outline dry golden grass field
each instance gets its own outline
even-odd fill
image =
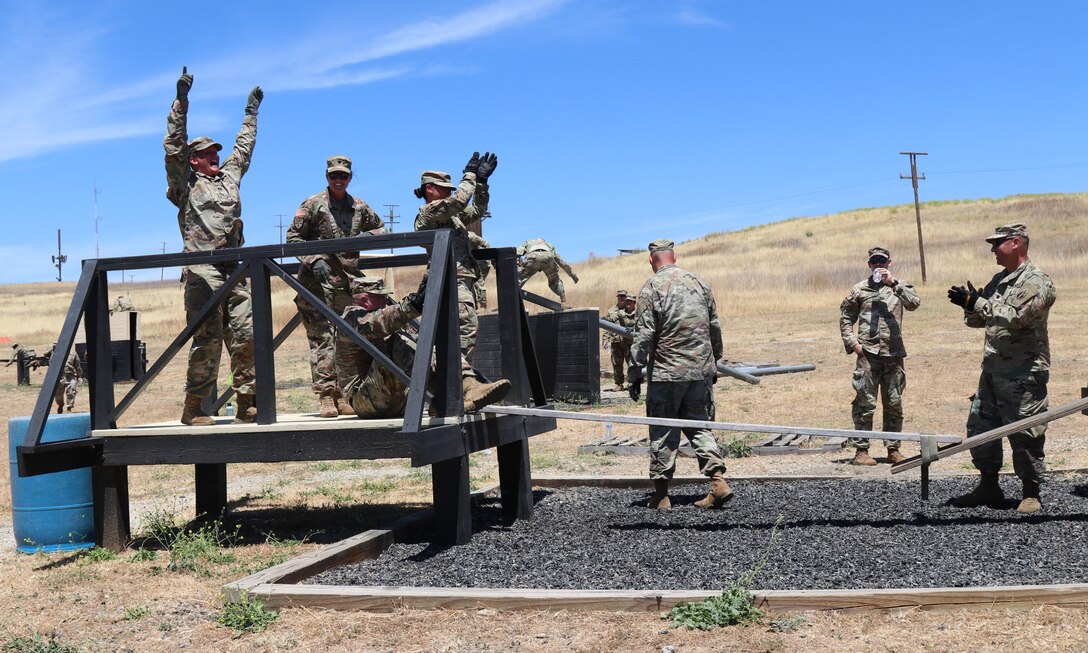
[[[53,651],[659,651],[668,644],[680,651],[1088,651],[1088,611],[1041,607],[1033,610],[956,613],[910,612],[904,615],[807,613],[787,632],[771,632],[765,624],[704,632],[674,629],[654,614],[400,610],[388,615],[287,608],[264,631],[239,633],[216,622],[223,612],[222,584],[349,534],[376,527],[430,502],[429,471],[411,469],[406,461],[344,461],[325,463],[251,464],[229,466],[231,509],[220,532],[201,530],[184,552],[130,550],[120,555],[15,554],[8,482],[0,484],[0,650]],[[875,244],[891,248],[896,274],[920,288],[922,307],[904,318],[908,376],[905,430],[961,434],[981,355],[982,332],[964,327],[959,309],[946,302],[946,287],[971,279],[979,286],[998,270],[983,239],[995,225],[1021,221],[1031,226],[1031,258],[1052,276],[1059,295],[1049,321],[1053,358],[1051,406],[1075,400],[1088,380],[1088,344],[1081,325],[1088,296],[1088,194],[1009,197],[997,200],[928,203],[923,207],[928,283],[921,285],[913,206],[866,209],[829,216],[795,219],[682,243],[677,248],[680,265],[703,274],[714,288],[725,333],[727,357],[739,361],[817,364],[813,373],[766,377],[758,387],[727,379],[717,384],[718,420],[849,428],[852,358],[844,354],[837,328],[838,304],[851,285],[866,275],[866,250]],[[601,424],[561,422],[558,430],[531,440],[532,472],[539,477],[599,474],[644,476],[647,462],[639,457],[578,454],[578,447],[602,436]],[[71,297],[73,283],[0,286],[0,336],[44,351],[55,338]],[[192,468],[166,466],[129,469],[135,533],[152,535],[192,518]],[[608,308],[616,288],[638,289],[651,272],[644,254],[586,260],[575,265],[583,282],[567,285],[571,305]],[[181,291],[174,283],[113,285],[111,296],[124,291],[141,312],[142,335],[152,360],[182,327]],[[888,465],[862,469],[849,465],[849,450],[814,456],[769,456],[730,460],[730,475],[803,473],[888,478]],[[283,412],[313,411],[305,339],[299,331],[277,352],[278,407]],[[124,424],[177,419],[182,406],[183,356],[174,361],[124,417]],[[1047,445],[1050,468],[1088,468],[1084,417],[1074,416],[1051,424]],[[1,416],[29,415],[39,388],[16,387],[14,368],[5,368],[0,393]],[[478,487],[498,480],[494,456],[474,455],[471,482]],[[291,294],[280,284],[274,299],[277,326],[292,316]],[[934,473],[971,473],[969,458],[960,456],[934,465]],[[598,411],[638,414],[644,407],[626,402]],[[418,271],[397,279],[400,291],[413,288]],[[539,275],[526,288],[548,296],[545,280]],[[695,474],[695,461],[681,458],[679,474]],[[641,434],[643,429],[617,424],[616,434]],[[76,410],[88,407],[85,387]]]

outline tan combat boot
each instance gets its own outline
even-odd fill
[[[1017,511],[1022,514],[1032,514],[1042,509],[1042,506],[1039,493],[1039,483],[1032,481],[1023,481],[1023,498],[1018,507]]]
[[[654,493],[650,499],[647,507],[651,509],[667,509],[671,508],[671,502],[668,493],[669,479],[654,479]]]
[[[319,417],[324,418],[334,418],[338,417],[339,413],[335,398],[332,390],[325,390],[320,395]]]
[[[712,508],[719,508],[725,503],[733,498],[733,492],[724,479],[721,471],[716,471],[710,479],[710,489],[707,495],[704,499],[697,501],[694,505],[699,508],[707,509]]]
[[[888,448],[887,453],[887,459],[888,463],[893,465],[898,464],[902,462],[906,459],[900,452],[899,448]]]
[[[198,396],[190,394],[186,394],[184,409],[180,420],[182,424],[193,426],[211,426],[215,425],[215,420],[206,414],[201,407],[202,398]]]
[[[339,415],[355,416],[355,412],[352,406],[343,396],[339,389],[335,389],[334,394],[337,410]]]
[[[969,493],[953,498],[953,505],[960,507],[975,507],[986,506],[992,508],[1003,508],[1005,498],[999,484],[997,472],[983,472],[977,487]]]
[[[473,377],[463,377],[463,397],[465,413],[474,412],[486,406],[494,403],[504,398],[511,388],[511,383],[504,378],[491,383],[482,383]]]
[[[255,406],[255,400],[254,395],[244,394],[237,394],[237,413],[234,421],[237,423],[252,423],[256,421],[257,415],[257,410]]]
[[[857,449],[852,464],[866,466],[873,466],[877,464],[875,460],[870,455],[866,449]]]

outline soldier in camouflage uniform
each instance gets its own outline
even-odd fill
[[[646,414],[650,417],[712,421],[715,417],[713,386],[717,376],[716,364],[723,354],[723,343],[713,295],[707,282],[700,276],[677,267],[671,239],[657,239],[649,244],[650,263],[655,273],[640,291],[636,309],[636,320],[631,355],[630,394],[636,401],[641,391],[641,371],[644,366],[647,371]],[[652,508],[669,508],[668,486],[675,470],[681,430],[695,451],[701,472],[711,479],[709,495],[694,504],[701,508],[720,507],[734,495],[722,476],[726,468],[720,448],[709,429],[650,426],[650,477],[654,480],[655,490],[648,506]]]
[[[12,353],[10,358],[5,365],[5,367],[9,367],[16,362],[21,354],[25,362],[24,365],[29,366],[32,360],[36,358],[36,351],[32,348],[13,343],[12,348]]]
[[[488,179],[497,166],[497,156],[487,152],[481,157],[478,153],[474,153],[463,170],[463,178],[455,188],[448,173],[430,170],[422,172],[420,186],[413,191],[417,197],[426,200],[426,204],[420,208],[414,221],[415,231],[448,228],[453,230],[451,241],[456,268],[458,300],[458,311],[463,382],[474,388],[478,381],[471,367],[478,331],[475,284],[482,274],[479,265],[473,255],[467,225],[479,220],[487,213],[489,198]]]
[[[564,285],[559,275],[559,267],[577,284],[579,280],[578,276],[562,258],[553,245],[541,238],[527,240],[517,249],[519,282],[522,287],[534,275],[538,272],[544,272],[548,280],[549,288],[559,297],[562,304],[566,305],[566,297]]]
[[[904,361],[906,353],[902,338],[903,309],[913,311],[920,306],[920,298],[913,286],[894,277],[890,269],[892,265],[889,249],[874,246],[868,251],[870,275],[853,287],[840,305],[840,330],[846,353],[856,355],[856,366],[853,375],[853,386],[856,393],[852,406],[853,429],[871,431],[878,393],[882,402],[883,432],[901,432],[903,423],[902,395],[906,384]],[[851,438],[848,443],[856,447],[854,463],[869,466],[877,464],[868,452],[870,444],[866,438]],[[903,461],[899,440],[886,440],[888,462],[894,464]],[[858,327],[855,335],[854,324]]]
[[[604,331],[604,337],[606,345],[610,350],[616,391],[624,390],[624,375],[631,348],[631,339],[610,331]],[[617,295],[617,303],[609,309],[604,319],[619,326],[630,328],[634,326],[634,297],[630,298],[630,306],[628,306],[628,293],[624,290],[618,290]]]
[[[111,313],[118,312],[131,312],[135,310],[131,301],[123,295],[119,295],[113,304],[109,309]]]
[[[297,211],[287,233],[287,243],[333,239],[370,234],[385,234],[384,222],[364,200],[348,194],[347,188],[352,178],[352,160],[346,156],[336,155],[327,159],[326,177],[328,185],[325,190],[306,199]],[[354,414],[351,406],[342,396],[338,386],[334,360],[335,328],[323,315],[298,295],[295,299],[308,338],[313,389],[320,399],[320,417],[333,418],[340,414]],[[299,282],[340,315],[352,303],[349,279],[360,276],[358,250],[335,253],[314,254],[300,257]]]
[[[397,303],[389,303],[390,293],[386,290],[382,279],[362,276],[352,281],[355,303],[344,311],[343,317],[405,373],[411,375],[415,352],[415,342],[405,333],[409,322],[420,315],[423,307],[424,285]],[[374,362],[373,357],[345,334],[339,333],[336,348],[336,370],[344,395],[360,418],[387,418],[403,416],[409,387],[382,365]],[[464,412],[471,412],[502,399],[512,386],[506,379],[464,388]]]
[[[74,409],[78,389],[83,372],[81,363],[74,349],[69,354],[65,362],[62,374],[54,398],[57,408],[57,413],[65,413],[65,407],[70,414]]]
[[[194,78],[184,70],[177,83],[177,96],[172,106],[163,143],[168,184],[167,197],[178,209],[178,223],[185,252],[195,252],[238,247],[244,244],[239,187],[242,177],[248,171],[256,138],[258,109],[264,93],[258,86],[249,93],[243,122],[231,154],[220,167],[220,144],[205,136],[187,141],[188,93]],[[216,423],[201,408],[201,400],[211,395],[216,382],[223,344],[229,349],[234,389],[238,396],[237,422],[255,422],[252,305],[249,290],[244,278],[228,292],[224,300],[201,325],[194,335],[189,354],[185,404],[181,418],[182,424],[204,426]],[[234,271],[235,262],[211,265],[191,265],[183,269],[185,310],[190,320]]]
[[[1049,311],[1056,298],[1056,291],[1049,276],[1037,268],[1028,257],[1029,231],[1022,223],[1000,226],[986,239],[1002,270],[979,292],[968,280],[967,287],[954,286],[948,291],[949,301],[964,308],[964,322],[969,327],[986,329],[981,375],[967,422],[967,436],[971,437],[1047,410],[1050,357],[1047,322]],[[1045,468],[1045,424],[1008,436],[1015,472],[1022,482],[1023,497],[1017,511],[1028,514],[1041,510],[1040,486]],[[970,449],[974,464],[981,474],[979,485],[971,492],[954,499],[954,504],[961,507],[1003,507],[1004,496],[997,479],[1003,457],[1001,439]]]

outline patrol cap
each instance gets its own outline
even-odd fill
[[[889,260],[891,259],[890,251],[888,249],[881,247],[874,247],[868,250],[868,256],[871,258],[875,256],[883,257]]]
[[[341,155],[335,155],[327,158],[327,173],[338,172],[352,173],[351,167],[352,165],[352,160],[348,157]]]
[[[218,151],[222,150],[222,145],[215,141],[211,138],[206,136],[200,136],[189,141],[188,146],[190,155],[197,152],[213,147]]]
[[[620,289],[621,290],[617,290],[616,295],[619,296],[624,296],[624,297],[628,296],[628,292],[626,290]]]
[[[432,170],[422,172],[420,188],[429,183],[446,188],[455,189],[456,187],[451,181],[450,173]]]
[[[352,279],[350,283],[351,294],[364,293],[391,295],[393,294],[384,287],[384,279],[380,277],[372,277],[364,275]]]
[[[994,233],[984,239],[991,244],[999,242],[1012,237],[1018,236],[1024,239],[1029,239],[1027,226],[1021,223],[1014,223],[997,227]]]
[[[672,251],[674,248],[674,241],[666,238],[660,238],[652,241],[648,244],[648,249],[651,254],[664,251]]]

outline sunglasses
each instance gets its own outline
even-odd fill
[[[871,257],[868,262],[870,264],[882,265],[888,263],[889,259],[881,257]]]
[[[340,172],[334,172],[328,174],[329,179],[334,180],[345,180],[349,179],[350,175],[348,173]]]

